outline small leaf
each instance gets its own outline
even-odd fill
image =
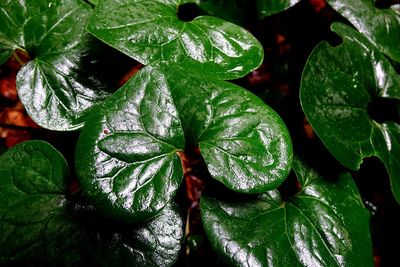
[[[214,249],[227,263],[237,266],[367,266],[373,266],[371,239],[369,231],[369,212],[364,208],[355,184],[349,174],[342,174],[335,182],[324,179],[317,173],[296,159],[293,166],[302,187],[301,191],[286,202],[282,202],[278,192],[274,191],[261,195],[256,200],[238,201],[217,200],[212,198],[202,197],[201,201],[202,217],[206,232]]]
[[[398,202],[400,202],[400,138],[400,125],[390,121],[379,123],[370,117],[368,110],[373,100],[377,98],[389,98],[400,99],[400,78],[389,62],[367,39],[357,32],[344,24],[334,24],[332,29],[343,38],[343,42],[340,46],[333,48],[326,43],[322,43],[315,48],[308,61],[303,73],[300,96],[302,107],[310,123],[325,145],[337,160],[345,166],[354,170],[358,169],[363,159],[372,156],[378,156],[385,165],[390,177],[393,193]]]
[[[256,4],[259,18],[264,18],[264,17],[273,15],[287,9],[296,4],[301,0],[256,0]]]
[[[12,261],[21,261],[29,259],[29,257],[41,253],[41,239],[46,223],[52,216],[52,214],[63,208],[65,201],[64,193],[66,189],[66,180],[68,176],[68,167],[63,157],[55,149],[45,142],[39,141],[31,141],[17,145],[10,150],[1,155],[0,160],[0,250],[0,265]]]
[[[73,130],[82,126],[89,109],[110,94],[108,88],[102,84],[95,74],[92,53],[93,49],[89,36],[85,31],[86,22],[91,11],[90,6],[79,0],[30,0],[14,1],[8,0],[0,2],[0,41],[1,61],[15,49],[25,50],[33,60],[23,67],[17,77],[17,86],[19,95],[27,111],[34,121],[43,127],[54,130]]]
[[[290,136],[283,121],[275,112],[258,98],[242,88],[227,82],[215,80],[201,75],[188,77],[187,73],[177,66],[173,66],[174,72],[163,69],[171,90],[180,115],[188,144],[199,145],[202,155],[213,178],[217,179],[232,190],[248,193],[258,193],[273,189],[282,183],[289,173],[292,159],[292,149]]]
[[[399,47],[400,39],[400,5],[395,5],[385,9],[380,9],[374,6],[374,0],[361,0],[357,1],[337,0],[328,0],[327,2],[340,14],[351,22],[357,30],[366,36],[368,40],[378,47],[380,51],[397,61],[400,62],[400,51]]]
[[[102,0],[96,7],[95,11],[89,22],[88,31],[101,40],[144,64],[148,64],[160,61],[165,61],[177,63],[191,72],[202,72],[219,79],[233,79],[241,77],[258,67],[263,59],[263,50],[261,44],[248,32],[243,28],[217,18],[205,16],[200,16],[189,22],[181,21],[177,14],[180,0],[151,0],[147,1],[131,0],[116,1],[108,0]]]
[[[151,71],[151,68],[146,68],[141,71],[108,100],[95,112],[90,116],[83,129],[76,150],[76,168],[82,186],[93,202],[100,211],[107,215],[128,221],[142,221],[158,214],[174,195],[182,180],[182,168],[177,152],[184,149],[184,137],[177,111],[165,79],[160,75]]]

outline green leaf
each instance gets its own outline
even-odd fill
[[[2,40],[0,39],[0,65],[4,64],[11,56],[13,52],[14,51],[2,43],[1,42]],[[1,35],[0,37],[1,39]]]
[[[45,142],[39,141],[31,141],[17,145],[3,154],[0,158],[0,248],[1,252],[0,257],[0,265],[10,261],[16,261],[27,260],[29,256],[35,255],[41,253],[41,240],[46,223],[51,219],[54,213],[63,208],[65,201],[64,193],[66,189],[66,179],[68,176],[68,167],[63,157],[55,149]]]
[[[366,36],[368,40],[378,47],[380,51],[397,61],[400,62],[400,51],[399,47],[400,39],[400,5],[394,5],[385,9],[380,9],[375,6],[374,0],[361,0],[357,1],[337,0],[328,0],[327,2],[340,14],[351,22],[357,30]]]
[[[69,203],[64,195],[67,190],[68,167],[63,157],[50,145],[41,141],[30,141],[15,146],[0,157],[0,210],[0,265],[13,266],[109,266],[113,265],[124,266],[170,266],[177,260],[183,237],[183,222],[175,206],[170,204],[155,218],[147,222],[139,224],[121,224],[98,215],[91,207],[87,207],[80,204],[74,206]]]
[[[218,200],[211,198],[202,197],[201,201],[202,217],[206,232],[214,249],[228,264],[239,266],[373,266],[371,239],[369,229],[369,213],[363,206],[357,188],[349,174],[343,174],[335,181],[327,180],[299,161],[295,159],[293,166],[301,186],[301,191],[284,203],[278,192],[274,191],[261,195],[257,199],[244,201]]]
[[[93,237],[97,237],[97,254],[94,258],[96,265],[107,266],[172,266],[177,260],[182,248],[184,233],[183,221],[177,209],[176,205],[168,204],[157,217],[147,222],[139,224],[123,224],[108,220],[90,213],[86,215],[88,218],[85,226],[90,229],[96,229],[91,233]]]
[[[298,3],[301,0],[256,0],[257,11],[258,13],[259,18],[264,18],[264,17],[273,15],[285,10]]]
[[[243,28],[217,18],[205,16],[200,16],[189,22],[181,21],[177,15],[180,0],[151,0],[147,1],[131,0],[116,1],[108,0],[101,0],[96,7],[95,11],[89,22],[88,31],[101,40],[144,64],[153,63],[159,61],[165,61],[177,63],[191,72],[202,72],[219,79],[235,79],[245,75],[259,66],[263,59],[263,50],[261,44],[248,32]]]
[[[371,118],[368,111],[371,102],[377,98],[391,98],[400,99],[400,78],[387,59],[360,34],[344,24],[334,24],[332,29],[343,38],[343,43],[337,47],[333,48],[326,43],[322,43],[315,48],[308,61],[303,73],[300,96],[303,109],[312,126],[325,145],[337,160],[345,166],[354,170],[358,169],[365,157],[376,156],[380,158],[385,165],[391,179],[392,190],[396,199],[400,203],[400,126],[393,122],[378,123]]]
[[[17,86],[19,95],[26,109],[35,122],[43,127],[54,130],[73,130],[82,126],[89,109],[110,94],[107,89],[94,74],[91,55],[93,48],[90,43],[90,39],[85,30],[86,22],[91,11],[90,6],[79,0],[27,0],[17,1],[7,0],[0,3],[0,32],[1,52],[1,62],[13,50],[18,49],[26,51],[33,60],[22,68],[17,77]]]
[[[184,136],[180,121],[171,94],[164,78],[152,72],[151,68],[145,68],[138,73],[89,117],[81,133],[76,150],[76,170],[82,186],[97,208],[106,215],[128,221],[141,221],[149,218],[160,212],[171,199],[182,181],[182,168],[177,152],[184,150]]]
[[[282,183],[289,173],[292,159],[292,149],[290,136],[284,123],[278,115],[258,98],[246,90],[230,83],[209,78],[200,74],[189,77],[185,71],[177,66],[173,66],[174,71],[170,71],[171,66],[166,65],[163,70],[178,109],[188,144],[199,145],[202,155],[213,178],[218,180],[231,189],[236,191],[248,193],[258,193],[273,189]]]

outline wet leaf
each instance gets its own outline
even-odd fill
[[[96,206],[105,214],[128,221],[138,221],[150,218],[160,211],[172,198],[182,180],[182,167],[177,154],[185,148],[184,132],[187,146],[199,146],[211,175],[232,190],[249,193],[263,192],[276,187],[287,177],[290,169],[292,154],[291,140],[285,125],[277,114],[254,95],[243,89],[230,83],[201,76],[190,76],[177,66],[168,63],[144,68],[88,119],[79,139],[76,154],[76,165],[81,184]]]
[[[101,83],[95,74],[93,60],[90,55],[95,47],[91,46],[89,35],[85,32],[86,23],[91,10],[90,6],[79,0],[29,0],[17,1],[7,0],[0,3],[0,38],[2,59],[4,54],[8,54],[13,50],[25,50],[33,60],[23,67],[17,76],[18,93],[29,114],[40,126],[54,130],[73,130],[82,126],[88,111],[93,106],[109,95],[108,89]]]
[[[257,199],[244,201],[232,200],[218,200],[208,197],[201,198],[202,217],[206,232],[214,249],[229,264],[236,266],[359,266],[373,266],[371,239],[369,231],[369,212],[364,208],[356,186],[349,174],[343,174],[334,181],[327,180],[299,161],[295,159],[293,166],[301,185],[301,191],[286,202],[282,201],[278,192],[274,191],[261,195]]]
[[[376,156],[382,160],[389,174],[393,193],[398,202],[400,202],[400,126],[392,121],[377,122],[369,115],[369,108],[372,102],[378,98],[384,98],[400,99],[400,78],[387,59],[363,36],[351,28],[342,24],[334,24],[332,29],[343,38],[343,43],[337,47],[332,47],[324,42],[317,46],[310,57],[303,73],[300,96],[303,109],[314,130],[328,149],[340,163],[353,170],[357,170],[365,157]]]
[[[348,1],[344,0],[328,0],[327,2],[340,14],[351,22],[357,30],[366,36],[368,40],[378,47],[380,51],[397,61],[400,62],[400,51],[399,47],[400,39],[400,5],[398,4],[385,9],[380,9],[375,6],[375,1],[371,0]]]
[[[67,189],[68,167],[61,154],[48,144],[41,141],[31,141],[17,145],[0,156],[0,207],[0,264],[6,266],[138,266],[170,266],[177,260],[183,237],[183,221],[178,212],[176,206],[170,204],[155,218],[142,224],[127,224],[119,223],[101,216],[92,208],[80,205],[74,205],[64,196]]]
[[[189,77],[185,71],[176,66],[174,72],[164,71],[177,106],[185,133],[187,144],[198,145],[212,177],[218,180],[230,189],[241,192],[252,193],[264,192],[277,187],[287,176],[290,170],[292,157],[291,139],[284,123],[278,115],[258,98],[244,89],[230,83],[211,79],[201,75]]]
[[[107,0],[101,0],[97,6],[94,13],[89,22],[88,31],[101,40],[144,64],[165,61],[177,63],[191,72],[201,72],[213,77],[226,80],[242,77],[259,66],[263,59],[263,50],[261,44],[246,30],[233,24],[217,18],[206,16],[200,16],[189,22],[181,21],[178,17],[179,0],[152,0],[148,1],[130,0],[117,1]]]
[[[127,221],[142,221],[158,214],[172,198],[180,184],[183,176],[181,164],[177,152],[184,150],[184,136],[180,121],[171,94],[164,78],[152,72],[150,67],[139,72],[90,116],[83,129],[76,150],[76,168],[82,186],[97,208],[106,215]]]
[[[296,4],[300,1],[298,0],[256,0],[257,11],[258,13],[259,18],[264,18],[264,17],[273,15],[287,9]]]

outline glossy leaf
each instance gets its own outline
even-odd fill
[[[246,30],[235,25],[217,18],[205,16],[200,16],[189,22],[181,21],[177,14],[180,0],[151,0],[147,1],[131,0],[116,1],[110,0],[101,0],[96,7],[95,11],[89,22],[88,31],[101,40],[144,64],[165,61],[177,63],[191,72],[201,72],[219,79],[233,79],[241,77],[258,67],[263,59],[263,50],[261,44]]]
[[[184,136],[180,121],[170,92],[164,78],[153,74],[150,68],[146,68],[139,73],[103,104],[101,108],[92,113],[82,131],[76,150],[76,170],[82,186],[97,208],[106,215],[128,221],[142,221],[158,214],[172,198],[180,184],[183,176],[181,164],[177,152],[184,150]]]
[[[24,142],[1,155],[0,160],[0,251],[0,264],[2,265],[10,261],[19,261],[28,260],[31,255],[41,254],[41,241],[46,224],[54,214],[64,207],[65,200],[64,193],[66,189],[66,179],[68,176],[68,167],[63,157],[55,149],[45,142],[39,141]]]
[[[170,71],[171,66],[166,65],[159,75],[165,76],[177,106],[186,136],[187,144],[198,145],[212,177],[218,180],[231,189],[239,192],[252,193],[264,192],[277,187],[287,176],[290,170],[292,157],[291,139],[284,123],[278,115],[258,98],[242,88],[227,82],[211,79],[204,76],[188,76],[186,72],[177,66],[173,66],[174,72]]]
[[[91,208],[85,208],[78,204],[76,209],[64,196],[67,189],[68,167],[63,157],[50,145],[41,141],[30,141],[15,146],[0,157],[0,208],[0,264],[6,266],[108,266],[112,265],[125,266],[170,266],[177,260],[183,237],[183,222],[175,206],[171,204],[164,209],[159,216],[147,222],[139,224],[119,224],[100,216]]]
[[[4,60],[3,54],[8,54],[13,50],[18,49],[26,51],[33,60],[23,67],[18,74],[17,81],[18,93],[29,115],[41,126],[53,130],[72,130],[82,126],[88,111],[94,105],[110,94],[94,74],[91,53],[93,48],[90,44],[89,36],[85,31],[86,22],[91,11],[90,6],[79,0],[29,0],[17,1],[7,0],[0,3],[0,38],[2,55],[0,59]]]
[[[400,62],[400,51],[399,47],[400,41],[400,5],[398,4],[385,9],[380,9],[375,6],[375,0],[360,0],[356,1],[338,0],[328,0],[327,2],[340,14],[351,22],[358,31],[365,35],[368,39],[370,41],[380,49],[380,51],[397,61]]]
[[[287,9],[296,4],[301,0],[256,0],[257,11],[258,13],[259,18],[264,18],[264,17],[273,15]]]
[[[400,99],[400,77],[392,67],[387,59],[360,34],[349,27],[342,24],[335,24],[332,29],[343,38],[343,43],[339,46],[334,48],[325,43],[319,44],[310,57],[303,73],[300,96],[303,109],[312,126],[325,145],[338,161],[347,167],[354,170],[358,169],[364,157],[377,156],[383,161],[390,176],[392,188],[395,197],[400,203],[400,126],[393,122],[378,123],[369,116],[368,108],[373,100],[379,97]]]
[[[237,266],[373,266],[371,239],[369,232],[369,212],[364,208],[356,186],[349,174],[343,174],[334,181],[327,180],[299,161],[295,159],[293,166],[301,186],[301,191],[284,203],[278,192],[274,191],[261,195],[257,199],[244,201],[232,200],[219,200],[203,197],[201,201],[202,217],[206,232],[214,249],[227,263]]]

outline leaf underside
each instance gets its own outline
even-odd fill
[[[372,156],[377,156],[384,163],[389,174],[393,193],[398,202],[400,201],[400,126],[394,122],[388,121],[379,124],[369,116],[368,107],[375,98],[389,98],[400,99],[400,78],[387,59],[364,37],[356,31],[343,24],[334,24],[332,28],[343,38],[343,44],[333,48],[326,43],[322,43],[316,47],[309,59],[303,73],[300,96],[302,107],[310,123],[325,145],[338,161],[347,167],[354,170],[358,169],[363,159]]]
[[[293,166],[302,188],[300,192],[286,202],[283,202],[278,192],[274,191],[264,194],[253,200],[247,201],[218,200],[208,197],[202,197],[201,201],[202,217],[206,232],[213,247],[228,264],[238,266],[373,266],[371,239],[369,232],[369,212],[364,208],[355,184],[349,174],[343,174],[334,182],[326,180],[313,170],[304,165],[299,161],[295,159]]]

